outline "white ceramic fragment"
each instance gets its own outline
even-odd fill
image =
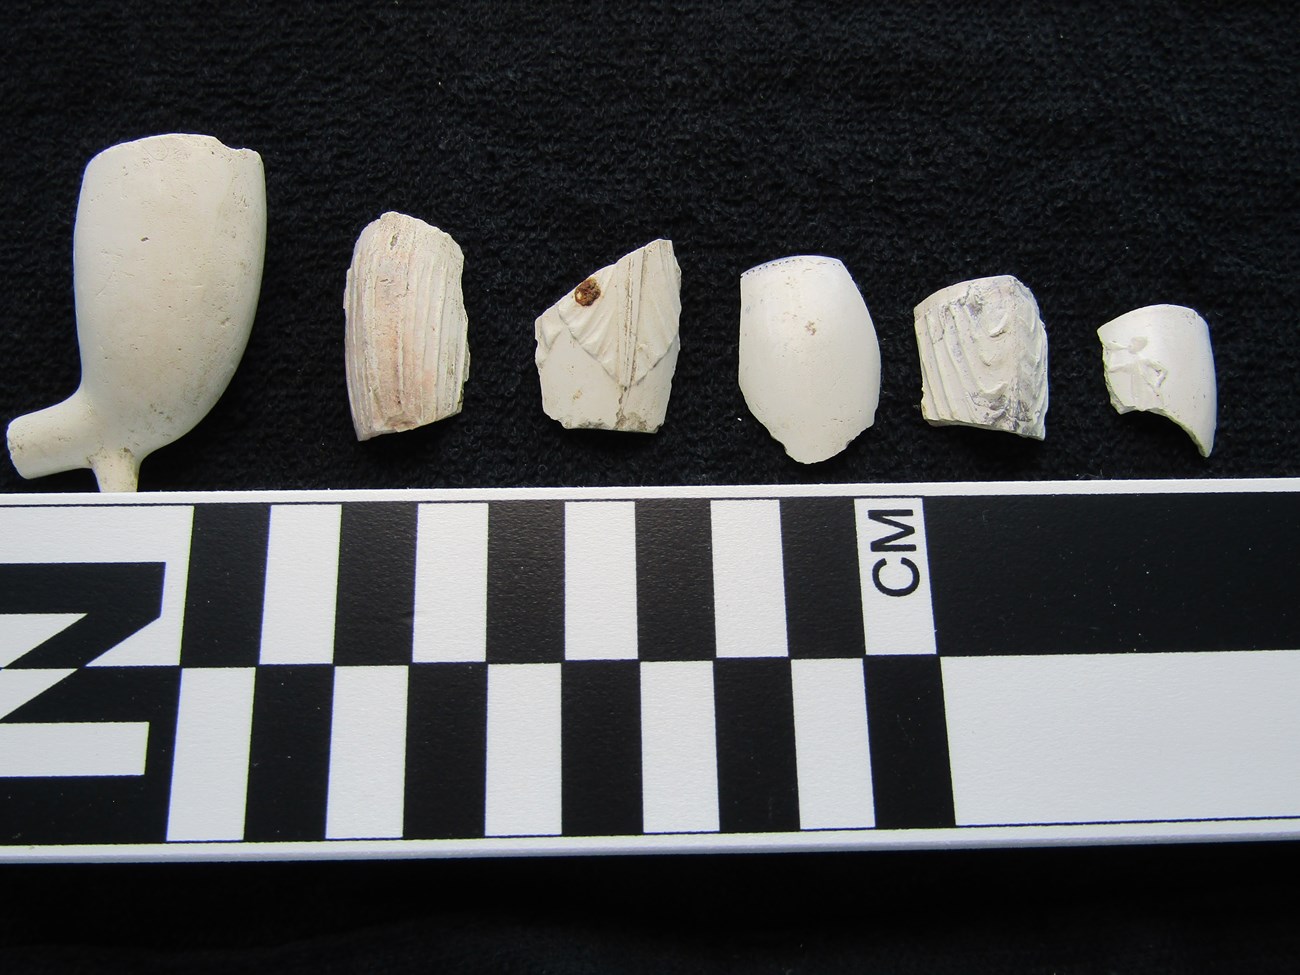
[[[1045,439],[1045,416],[1048,406],[1047,337],[1033,293],[1013,276],[1003,275],[962,282],[933,293],[914,308],[914,322],[922,375],[922,415],[932,426],[957,425],[1003,431],[1038,440]]]
[[[148,454],[192,429],[221,396],[241,359],[255,315],[263,266],[266,219],[265,186],[261,157],[253,150],[229,148],[210,136],[171,133],[113,146],[92,158],[83,175],[73,239],[74,291],[82,374],[80,386],[65,402],[13,420],[8,429],[8,446],[15,466],[26,479],[90,466],[102,491],[135,491],[140,461]]]
[[[1103,325],[1097,332],[1102,343],[1104,374],[1113,407],[1121,414],[1136,410],[1155,413],[1176,422],[1192,439],[1204,457],[1212,452],[1217,420],[1217,392],[1215,368],[1208,326],[1204,319],[1190,308],[1166,304],[1143,307],[1127,313]]]
[[[418,427],[460,412],[470,358],[467,343],[467,319],[462,292],[463,251],[450,235],[416,218],[389,211],[363,229],[355,246],[345,285],[345,373],[354,426],[358,440]]]
[[[792,256],[760,265],[742,273],[739,354],[739,383],[749,409],[794,460],[804,464],[823,461],[837,454],[874,422],[880,389],[880,359],[878,341],[868,309],[848,270],[839,260],[821,256]]]
[[[587,428],[653,433],[664,423],[679,351],[680,272],[670,240],[657,239],[593,274],[537,318],[535,326],[537,364],[545,413],[568,429]]]

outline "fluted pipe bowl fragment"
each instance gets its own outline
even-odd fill
[[[1041,441],[1045,438],[1045,418],[1048,406],[1048,346],[1046,333],[1033,293],[1012,275],[1001,275],[962,282],[933,293],[914,308],[914,323],[922,376],[922,416],[933,426],[955,425],[1002,431]]]
[[[535,320],[536,357],[544,412],[567,429],[586,428],[645,433],[655,433],[664,422],[680,347],[679,335],[681,274],[671,241],[659,238],[590,275]]]
[[[866,303],[845,266],[837,259],[819,256],[793,256],[760,265],[742,273],[739,349],[739,383],[749,409],[795,461],[807,464],[823,461],[837,454],[874,422],[880,388],[880,356],[877,338]]]
[[[418,218],[389,211],[364,228],[356,243],[344,293],[346,382],[356,436],[363,441],[381,434],[410,430],[460,412],[470,359],[467,341],[468,322],[462,294],[463,251],[450,235]]]
[[[1164,304],[1135,309],[1105,324],[1097,331],[1102,344],[1104,375],[1112,405],[1120,414],[1136,411],[1151,412],[1172,420],[1192,438],[1202,456],[1209,457],[1213,447],[1217,423],[1217,381],[1208,325],[1194,310],[1181,306]]]
[[[73,250],[75,304],[82,373],[79,388],[64,402],[14,420],[8,428],[8,446],[15,466],[26,479],[90,466],[102,491],[135,491],[140,462],[151,452],[189,432],[209,411],[227,386],[243,354],[256,311],[263,266],[266,223],[265,184],[261,156],[249,149],[231,149],[209,136],[171,133],[113,146],[94,157],[84,172],[74,231]]]

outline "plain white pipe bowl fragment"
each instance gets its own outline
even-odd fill
[[[680,272],[670,240],[657,239],[588,277],[535,320],[537,366],[545,412],[567,429],[586,428],[653,433],[664,423],[679,351]]]
[[[464,260],[462,250],[450,235],[414,217],[388,211],[364,228],[356,242],[345,285],[345,370],[348,395],[357,439],[363,441],[381,434],[410,430],[460,412],[469,365],[467,322],[461,283]]]
[[[1176,422],[1192,439],[1203,456],[1208,457],[1213,449],[1217,420],[1217,386],[1213,354],[1207,322],[1188,307],[1164,304],[1144,307],[1129,312],[1103,325],[1097,332],[1102,344],[1104,374],[1112,405],[1121,414],[1136,410],[1155,413]]]
[[[809,465],[836,455],[874,422],[880,389],[880,356],[876,333],[864,299],[842,261],[822,256],[793,256],[758,265],[742,274],[739,349],[739,384],[749,409],[794,460]]]
[[[1003,431],[1038,440],[1045,439],[1045,417],[1048,406],[1047,335],[1035,300],[1029,289],[1013,276],[1001,275],[958,283],[931,294],[914,308],[914,322],[922,376],[922,416],[934,426],[956,425]]]
[[[14,420],[8,428],[8,446],[15,466],[26,479],[90,466],[102,491],[135,491],[140,463],[146,455],[193,429],[224,392],[242,356],[255,315],[263,267],[266,226],[265,182],[261,157],[250,149],[231,149],[209,136],[171,133],[116,145],[93,157],[83,175],[73,239],[74,291],[82,374],[79,388],[64,402]]]

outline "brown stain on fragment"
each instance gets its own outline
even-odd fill
[[[574,292],[574,299],[581,305],[585,307],[593,304],[601,295],[600,287],[594,278],[588,278],[577,287]]]

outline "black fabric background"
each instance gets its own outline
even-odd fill
[[[71,280],[71,232],[81,172],[91,155],[114,143],[161,132],[196,131],[260,151],[266,167],[270,225],[260,307],[245,360],[221,402],[191,434],[144,461],[142,490],[848,482],[1298,475],[1300,100],[1293,13],[1286,4],[1143,4],[533,5],[106,3],[10,3],[0,15],[0,108],[7,150],[0,155],[0,419],[62,400],[77,384]],[[634,972],[1295,971],[1300,959],[1293,890],[1300,850],[1286,845],[398,863],[0,867],[0,969],[7,972],[164,970]],[[416,432],[356,443],[342,382],[342,280],[359,229],[388,208],[414,214],[451,232],[463,247],[473,363],[462,415]],[[746,410],[735,380],[739,272],[790,253],[825,253],[844,259],[866,297],[880,337],[884,377],[877,423],[836,459],[810,468],[792,463]],[[655,437],[564,431],[541,413],[533,356],[532,319],[590,272],[657,236],[673,238],[683,271],[682,352],[667,424]],[[1050,336],[1051,405],[1045,444],[964,429],[930,429],[921,419],[911,306],[939,286],[991,273],[1014,273],[1035,292]],[[1219,431],[1214,456],[1203,461],[1182,432],[1161,418],[1113,413],[1102,380],[1096,327],[1119,313],[1155,301],[1192,305],[1210,321],[1219,375]],[[85,470],[27,483],[0,463],[0,492],[93,490]]]

